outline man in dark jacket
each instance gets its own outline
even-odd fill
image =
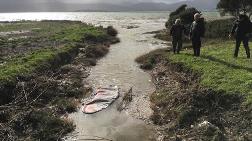
[[[179,53],[182,48],[182,42],[183,44],[182,37],[184,32],[185,34],[185,27],[181,24],[181,20],[180,19],[176,19],[175,24],[171,27],[170,32],[171,37],[172,35],[172,42],[174,55],[176,53],[180,54]]]
[[[250,58],[249,40],[249,35],[251,32],[251,27],[252,29],[251,25],[252,26],[250,21],[247,15],[239,15],[238,20],[235,22],[230,35],[228,36],[232,37],[230,36],[235,36],[236,41],[236,45],[234,55],[235,58],[238,57],[239,50],[241,42],[243,42],[244,47],[246,51],[247,57],[248,58]]]
[[[194,21],[191,26],[190,31],[190,39],[192,40],[192,44],[194,52],[194,56],[200,56],[200,50],[202,45],[201,42],[201,38],[204,37],[205,31],[205,25],[204,18],[201,18],[201,14],[197,13],[194,16]]]

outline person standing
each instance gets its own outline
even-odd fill
[[[190,40],[191,38],[194,54],[194,56],[200,56],[200,50],[202,45],[201,40],[202,37],[204,37],[205,31],[205,25],[204,18],[202,18],[200,13],[196,13],[194,16],[194,21],[191,26],[190,31]]]
[[[249,17],[246,15],[239,15],[237,20],[236,20],[234,24],[230,36],[229,34],[230,39],[233,35],[234,36],[236,40],[236,44],[234,53],[234,57],[236,58],[238,57],[239,49],[242,41],[244,46],[244,47],[246,51],[247,57],[248,58],[250,58],[250,54],[249,41],[249,35],[251,32],[252,25],[251,24]]]
[[[172,42],[173,50],[174,54],[178,53],[179,54],[182,48],[183,41],[182,40],[183,33],[185,33],[185,29],[184,25],[181,24],[181,20],[180,19],[176,19],[175,24],[171,27],[170,32],[171,37],[172,35]]]

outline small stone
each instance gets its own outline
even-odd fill
[[[204,121],[197,126],[202,127],[204,127],[212,125],[211,123],[207,121]]]

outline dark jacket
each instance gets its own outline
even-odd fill
[[[184,26],[180,24],[178,25],[174,24],[171,28],[170,30],[170,34],[173,38],[175,40],[181,40],[182,38],[183,33],[185,33],[185,29],[186,30]]]
[[[203,37],[204,37],[205,31],[205,24],[204,20],[200,20],[196,22],[196,21],[193,22],[190,29],[190,36],[192,40],[200,40],[202,36]]]
[[[241,39],[248,36],[249,33],[251,33],[252,27],[252,25],[250,21],[245,21],[247,20],[240,21],[239,20],[235,21],[235,22],[232,29],[231,34],[235,36],[236,38]]]

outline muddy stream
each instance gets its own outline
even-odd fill
[[[161,29],[163,22],[156,22],[152,20],[140,21],[114,21],[99,23],[102,25],[113,25],[119,32],[120,43],[111,46],[110,51],[106,56],[98,61],[97,65],[90,70],[90,75],[86,81],[95,89],[102,86],[116,85],[120,88],[121,96],[132,87],[133,89],[133,100],[125,110],[121,112],[117,111],[117,108],[121,100],[120,98],[107,109],[92,115],[85,115],[80,111],[69,116],[75,121],[76,129],[72,136],[77,140],[99,139],[102,138],[117,141],[148,141],[155,140],[156,136],[155,130],[152,127],[149,120],[148,120],[152,113],[149,100],[149,95],[155,91],[155,87],[151,80],[151,76],[139,68],[139,65],[134,61],[137,57],[157,48],[161,48],[165,46],[162,42],[153,38],[153,35],[149,34],[142,34],[146,32]]]

